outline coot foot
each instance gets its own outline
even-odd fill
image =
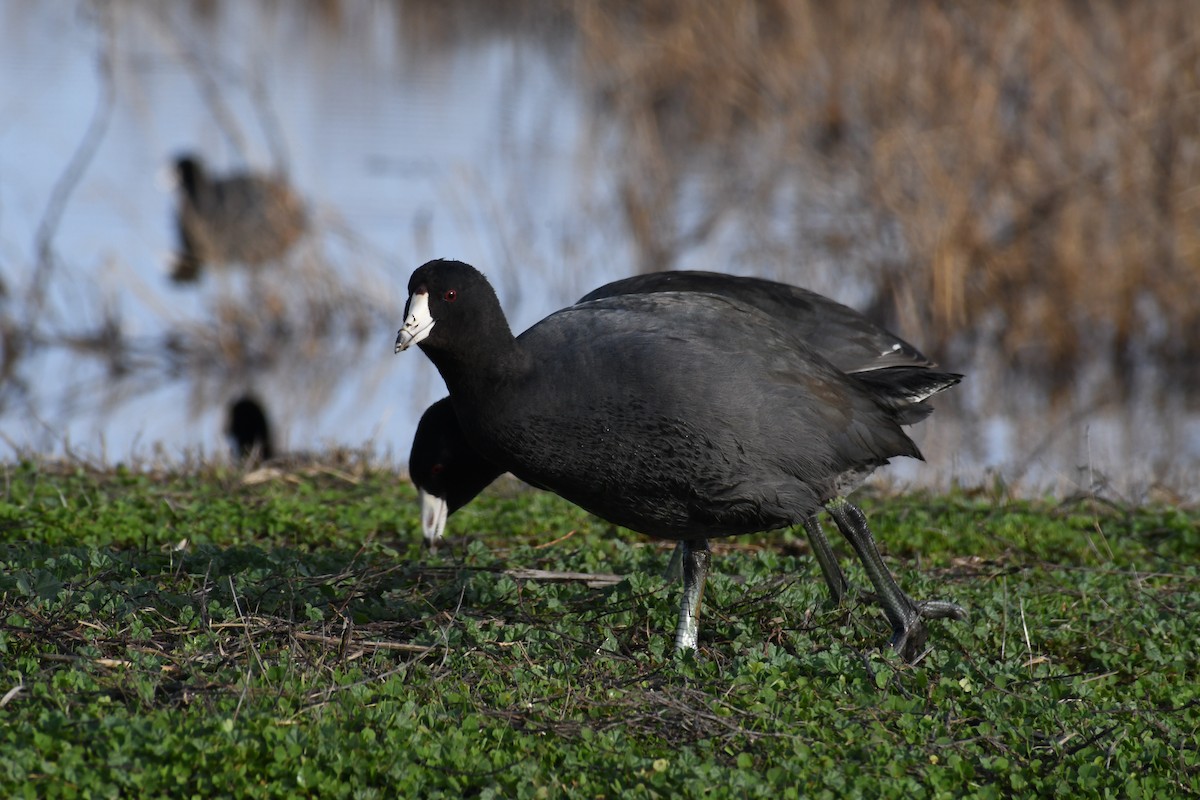
[[[962,607],[949,601],[928,600],[917,603],[917,607],[921,617],[925,619],[951,619],[959,621],[967,619],[969,613]]]
[[[912,619],[904,629],[894,629],[891,645],[896,652],[907,662],[911,664],[916,662],[926,651],[926,644],[928,633],[922,620],[919,616]]]
[[[863,511],[845,498],[837,497],[827,503],[826,507],[843,535],[848,539],[860,558],[893,630],[892,646],[909,663],[915,662],[923,653],[928,634],[922,619],[966,618],[965,610],[954,604],[943,601],[926,601],[918,605],[901,589],[883,562]]]

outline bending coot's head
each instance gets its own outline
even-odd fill
[[[397,335],[394,352],[398,353],[418,344],[440,369],[442,354],[486,350],[486,340],[489,336],[506,335],[511,339],[511,332],[493,288],[479,271],[464,262],[438,259],[428,262],[413,272],[409,282],[409,296],[404,313],[404,323]]]
[[[445,398],[430,406],[423,415],[417,427],[409,460],[410,476],[419,493],[422,530],[426,544],[432,547],[442,538],[448,517],[476,496],[503,472],[484,459],[466,442],[449,398]]]

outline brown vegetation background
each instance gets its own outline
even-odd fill
[[[875,311],[937,353],[959,345],[994,348],[1011,364],[1064,389],[1085,362],[1108,364],[1119,386],[1127,386],[1138,363],[1154,361],[1191,384],[1200,352],[1200,47],[1196,5],[1189,2],[826,3],[803,0],[596,2],[570,5],[582,52],[582,72],[596,99],[624,131],[628,156],[620,165],[625,217],[647,270],[669,267],[681,243],[706,235],[734,205],[742,216],[770,212],[787,183],[848,177],[873,223],[851,235],[898,239],[896,247],[875,248],[864,267],[876,290]],[[687,231],[677,222],[681,191],[701,163],[730,175],[705,195],[706,213]]]

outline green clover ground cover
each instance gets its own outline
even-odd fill
[[[26,464],[0,466],[0,797],[677,797],[847,797],[1174,796],[1200,793],[1200,514],[1169,508],[1128,509],[1098,502],[1020,503],[965,495],[873,498],[864,502],[892,568],[913,597],[954,599],[972,610],[967,623],[930,623],[932,653],[908,667],[886,650],[887,624],[867,597],[833,609],[801,535],[782,533],[718,542],[697,657],[671,655],[678,589],[662,580],[668,547],[618,530],[549,495],[500,487],[460,512],[450,524],[464,538],[434,556],[421,550],[412,488],[395,473],[361,466],[288,472],[257,483],[221,467],[182,467],[170,474]],[[860,568],[850,568],[852,582],[867,585]]]

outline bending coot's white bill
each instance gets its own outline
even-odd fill
[[[421,509],[422,531],[427,544],[432,545],[442,538],[449,514],[448,502],[444,499],[422,489],[418,490]]]
[[[418,344],[430,333],[435,323],[429,311],[428,292],[412,293],[405,308],[405,321],[397,336],[394,352],[398,353],[407,349],[413,345]]]

